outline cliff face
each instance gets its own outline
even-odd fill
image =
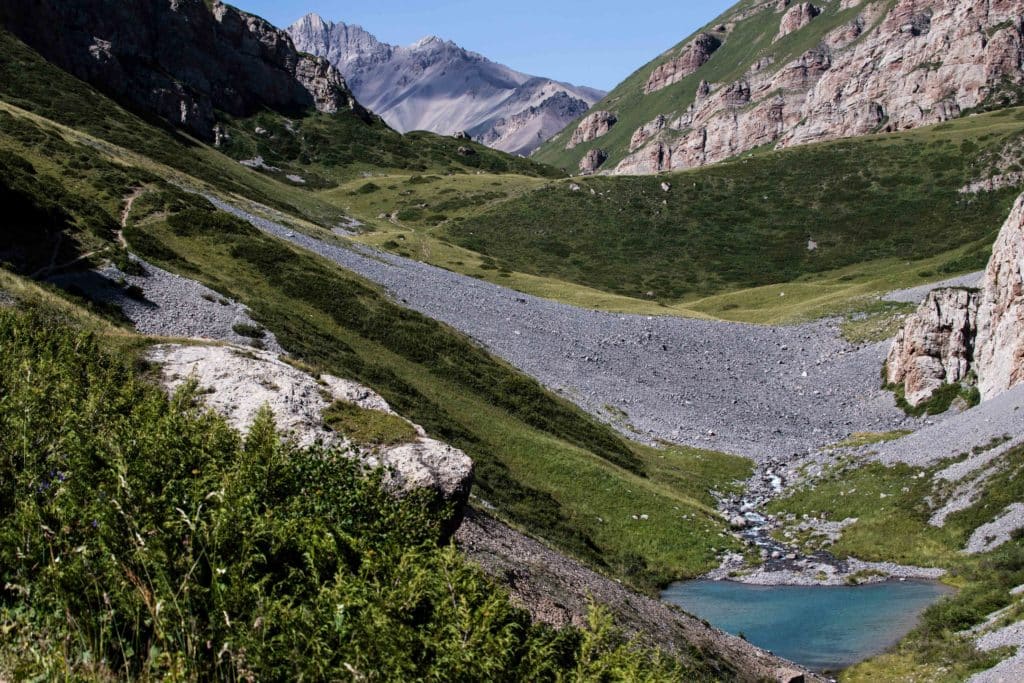
[[[977,332],[978,294],[964,289],[947,288],[932,291],[914,314],[909,317],[895,339],[886,362],[886,376],[888,384],[903,384],[906,401],[912,406],[917,406],[928,399],[944,384],[958,383],[967,379],[973,360],[974,340]]]
[[[332,113],[349,109],[364,114],[340,74],[325,60],[298,53],[288,35],[263,20],[216,1],[210,6],[203,0],[168,0],[140,2],[93,0],[37,0],[0,4],[0,23],[56,64],[131,107],[157,116],[206,140],[214,139],[215,110],[235,116],[248,116],[266,107],[289,115],[314,110]]]
[[[774,0],[731,10],[678,50],[669,52],[630,78],[597,107],[614,112],[620,121],[630,121],[628,134],[611,150],[609,162],[619,174],[645,173],[693,167],[716,162],[765,144],[781,148],[823,140],[913,128],[954,118],[977,106],[1019,101],[1024,83],[1024,3],[1020,0],[828,0],[813,4]],[[541,159],[563,162],[554,149]],[[630,134],[636,142],[626,148]]]
[[[886,377],[889,384],[903,384],[907,402],[915,406],[929,399],[941,385],[963,382],[972,371],[976,376],[982,400],[988,400],[1024,382],[1024,194],[1018,200],[998,236],[987,268],[982,291],[976,292],[960,289],[942,289],[931,292],[915,314],[911,315],[895,339],[887,360]]]
[[[988,399],[1024,382],[1024,196],[1018,201],[997,240],[986,272],[985,285],[982,295],[979,313],[979,326],[976,345],[975,362],[982,399]]]
[[[431,36],[407,47],[387,45],[360,27],[326,21],[311,13],[287,29],[299,49],[326,58],[343,73],[360,101],[398,131],[427,130],[446,135],[467,131],[473,139],[499,150],[526,155],[583,113],[602,96],[603,92],[521,73],[466,50],[452,42]]]

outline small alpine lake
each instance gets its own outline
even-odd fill
[[[749,642],[811,669],[819,671],[837,671],[879,654],[894,645],[913,629],[923,610],[954,590],[939,583],[916,581],[891,581],[860,586],[758,586],[729,581],[696,580],[673,584],[661,594],[663,599],[727,632],[744,636]]]

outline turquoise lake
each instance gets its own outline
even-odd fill
[[[856,587],[753,586],[727,581],[691,581],[671,585],[662,595],[662,599],[676,605],[727,632],[744,635],[748,641],[787,659],[819,671],[842,669],[882,652],[895,644],[915,626],[922,612],[933,603],[953,591],[938,583],[893,581]]]

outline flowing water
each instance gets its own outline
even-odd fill
[[[884,651],[895,644],[913,628],[921,614],[927,607],[952,590],[934,582],[895,581],[861,586],[753,586],[729,581],[690,581],[671,585],[662,595],[662,599],[676,605],[727,632],[741,634],[750,642],[785,658],[818,671],[834,671],[847,667]]]

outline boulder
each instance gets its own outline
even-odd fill
[[[975,364],[982,399],[987,400],[1019,384],[1024,382],[1024,194],[1017,201],[996,242],[986,272],[978,317],[979,321],[975,353]]]
[[[572,149],[579,145],[596,139],[608,133],[617,121],[616,115],[607,111],[596,111],[584,118],[573,133],[565,149]]]
[[[191,380],[207,391],[199,397],[206,406],[225,417],[231,425],[243,432],[247,431],[261,408],[270,406],[279,432],[303,447],[319,444],[342,447],[371,467],[385,467],[384,485],[399,496],[421,489],[431,491],[437,507],[452,505],[452,516],[445,520],[445,534],[453,534],[461,521],[473,481],[474,463],[462,451],[428,437],[422,428],[411,423],[415,434],[409,441],[388,446],[372,447],[351,443],[344,434],[329,429],[323,422],[323,413],[335,400],[352,403],[364,409],[396,415],[385,400],[372,390],[353,381],[327,375],[314,376],[280,360],[273,354],[252,349],[229,346],[202,346],[162,345],[153,348],[148,358],[161,366],[163,384],[172,392]]]
[[[999,234],[980,291],[952,288],[933,290],[896,336],[887,359],[886,380],[891,384],[903,384],[907,402],[916,406],[931,397],[934,391],[945,383],[963,382],[971,371],[976,375],[981,399],[988,400],[1024,382],[1024,195],[1020,195]]]
[[[965,289],[947,288],[932,291],[914,314],[909,316],[893,343],[886,362],[886,380],[890,385],[903,385],[906,401],[913,407],[929,399],[936,389],[944,385],[964,381],[970,370],[977,324],[977,316],[980,297],[977,293]]]

